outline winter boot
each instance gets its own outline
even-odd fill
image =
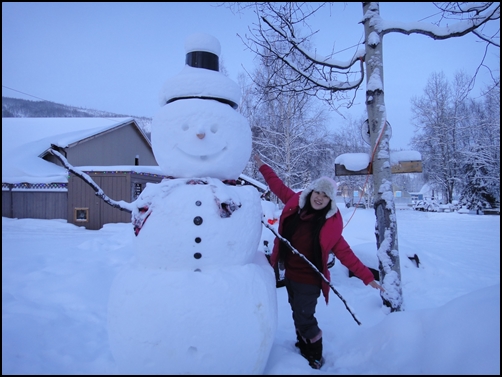
[[[314,369],[320,369],[324,363],[324,359],[322,356],[322,349],[323,351],[322,342],[322,337],[313,343],[308,338],[305,344],[305,350],[301,352],[302,356],[308,360],[310,366]]]

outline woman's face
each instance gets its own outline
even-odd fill
[[[330,198],[323,192],[313,190],[311,195],[310,202],[312,208],[316,210],[320,210],[326,207],[330,201]]]

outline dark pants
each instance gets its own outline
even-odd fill
[[[292,310],[292,316],[296,330],[306,339],[312,339],[318,335],[321,330],[318,326],[318,322],[314,315],[317,303],[321,290],[319,286],[295,282],[288,279],[284,279],[286,288],[288,293],[288,300]]]

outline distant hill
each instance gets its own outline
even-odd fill
[[[103,111],[70,106],[48,101],[36,101],[21,99],[6,97],[2,97],[2,118],[17,117],[31,117],[48,118],[55,117],[59,118],[64,117],[131,117],[135,119],[138,124],[150,138],[152,118],[140,117],[131,115],[117,114]]]

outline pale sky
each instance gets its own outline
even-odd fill
[[[254,70],[254,54],[246,49],[238,34],[244,36],[256,20],[255,15],[248,11],[240,15],[235,15],[220,3],[38,3],[2,2],[2,96],[35,100],[43,99],[63,104],[112,112],[125,115],[153,117],[160,108],[158,97],[165,81],[180,72],[184,65],[184,38],[194,32],[206,32],[216,37],[221,43],[221,61],[235,82],[239,73]],[[410,98],[415,95],[421,95],[429,77],[433,72],[443,71],[449,81],[459,69],[473,75],[484,53],[484,45],[471,36],[436,42],[426,36],[392,34],[384,36],[384,84],[387,115],[392,128],[391,148],[407,148],[413,133],[411,122]],[[331,16],[326,9],[323,16],[318,16],[319,24],[312,24],[313,29],[321,29],[314,42],[320,54],[327,55],[334,46],[338,59],[346,59],[354,53],[357,45],[363,38],[363,27],[358,23],[362,16],[362,5],[358,3],[340,4],[333,6]],[[437,12],[432,3],[380,3],[381,16],[387,20],[398,20],[407,22],[424,20]],[[492,48],[488,52],[486,63],[499,73],[499,53]],[[350,113],[357,120],[364,112],[362,91],[357,97],[359,104]],[[481,68],[477,90],[490,82],[487,69]],[[339,116],[333,115],[331,127],[343,121]]]

